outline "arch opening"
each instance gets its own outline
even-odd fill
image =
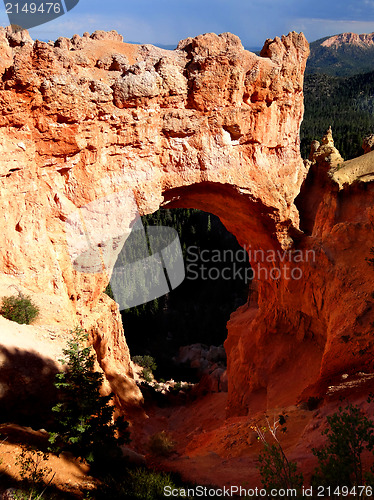
[[[226,358],[223,344],[227,337],[226,326],[232,312],[247,302],[249,285],[251,281],[251,270],[246,249],[240,246],[235,237],[223,225],[217,216],[197,209],[162,208],[152,214],[142,217],[143,227],[165,226],[172,227],[177,231],[183,255],[185,274],[183,282],[168,293],[146,303],[123,310],[121,314],[127,343],[133,356],[152,356],[157,366],[154,373],[156,380],[171,380],[194,383],[203,382],[213,392],[227,391]]]
[[[279,215],[276,209],[267,207],[264,203],[236,186],[204,181],[200,183],[164,190],[162,201],[156,204],[163,209],[193,209],[214,214],[237,241],[240,249],[248,253],[248,264],[253,269],[251,286],[247,281],[243,306],[232,303],[225,322],[225,335],[218,340],[224,341],[227,360],[227,369],[228,413],[233,414],[245,414],[252,405],[252,395],[259,391],[265,395],[261,400],[260,406],[266,408],[269,398],[275,405],[280,397],[287,402],[295,399],[318,375],[321,358],[321,347],[317,345],[312,369],[305,370],[297,363],[298,369],[309,372],[298,378],[292,390],[269,392],[267,387],[280,378],[278,373],[289,370],[291,338],[295,336],[297,346],[303,342],[304,333],[298,333],[297,321],[283,319],[290,314],[281,302],[289,286],[295,286],[296,280],[290,280],[283,276],[278,277],[273,273],[281,263],[268,258],[269,253],[276,254],[282,258],[283,251],[279,237],[280,232]],[[139,318],[133,318],[133,329],[135,338],[140,345],[145,330],[149,343],[154,325],[139,327]],[[277,339],[277,353],[273,353],[277,360],[272,364],[264,350],[256,347],[261,344],[270,345],[275,335]],[[147,214],[154,213],[155,201],[139,198],[145,205],[139,207],[140,213]],[[125,320],[124,325],[125,338],[130,345],[131,356],[147,352],[138,349],[134,350]],[[303,311],[303,304],[296,303],[300,297],[296,296],[295,309],[297,318],[314,314],[309,311]],[[169,353],[162,364],[168,364],[173,355]],[[293,263],[287,260],[285,267],[292,270]],[[308,352],[314,352],[314,340]],[[256,273],[261,265],[261,274]],[[167,306],[162,302],[161,310]],[[286,222],[283,228],[289,229]],[[302,344],[299,349],[304,352]],[[158,376],[164,379],[164,374]],[[301,364],[307,366],[306,361]]]

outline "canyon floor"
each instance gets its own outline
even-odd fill
[[[147,465],[158,470],[177,472],[185,482],[201,485],[257,487],[262,485],[257,467],[258,456],[263,447],[253,427],[257,424],[266,425],[265,418],[267,414],[271,423],[282,414],[286,417],[287,432],[279,436],[288,458],[297,461],[304,475],[305,484],[308,484],[316,462],[311,449],[324,443],[320,432],[326,427],[326,417],[334,412],[347,401],[357,404],[373,416],[374,412],[366,397],[374,390],[374,375],[358,372],[341,374],[319,391],[320,399],[315,409],[309,409],[305,401],[293,406],[269,408],[265,411],[259,409],[258,397],[253,394],[248,414],[244,416],[228,417],[227,393],[223,392],[204,394],[200,391],[155,399],[153,391],[144,389],[146,418],[134,418],[131,424],[131,449],[145,457]],[[58,335],[50,328],[19,325],[0,317],[0,339],[3,367],[12,364],[8,379],[15,379],[14,391],[21,392],[23,367],[31,374],[36,370],[39,374],[28,388],[41,393],[40,363],[42,359],[44,368],[54,364],[57,368],[61,367],[58,362],[66,342],[66,336]],[[22,450],[22,444],[34,444],[41,449],[47,449],[47,433],[40,429],[44,424],[33,421],[32,428],[27,426],[28,415],[32,415],[31,408],[24,407],[25,425],[10,423],[0,425],[0,433],[3,439],[0,443],[0,487],[4,489],[20,479],[19,468],[16,461]],[[51,468],[54,477],[50,487],[61,493],[63,498],[82,497],[82,491],[95,488],[97,482],[90,475],[89,468],[72,457],[49,455],[46,466]],[[149,450],[149,441],[152,435],[165,430],[176,444],[173,453],[167,458],[154,457]],[[6,377],[6,370],[2,370],[2,377]],[[34,399],[32,405],[39,408]],[[14,369],[19,370],[15,378]]]
[[[286,417],[286,432],[278,436],[288,458],[297,462],[303,472],[305,484],[308,484],[317,461],[312,452],[312,448],[321,446],[324,440],[320,432],[326,427],[326,417],[336,411],[348,401],[358,405],[373,416],[374,410],[367,402],[367,394],[374,390],[374,375],[359,373],[351,376],[346,374],[333,382],[317,409],[309,410],[306,403],[287,407],[269,408],[266,412],[260,411],[241,417],[226,418],[226,409],[227,395],[223,393],[212,393],[189,403],[163,408],[151,407],[148,411],[149,418],[142,424],[134,426],[134,446],[139,452],[146,453],[148,440],[152,434],[163,430],[169,432],[176,444],[175,451],[170,458],[155,462],[150,459],[150,463],[167,470],[178,472],[184,480],[202,485],[260,487],[261,483],[257,467],[259,454],[264,447],[253,428],[256,424],[266,426],[266,415],[271,424],[278,419],[281,414]]]
[[[157,470],[178,473],[184,481],[190,484],[224,487],[235,486],[246,488],[261,487],[261,482],[257,467],[258,456],[263,447],[253,428],[254,424],[266,425],[264,412],[258,412],[247,416],[226,418],[227,393],[212,393],[190,401],[177,400],[161,407],[146,401],[147,419],[134,421],[131,428],[131,449],[145,456],[148,466]],[[310,411],[305,403],[290,407],[269,409],[266,413],[271,423],[282,414],[286,417],[287,431],[279,437],[288,458],[296,461],[303,472],[305,486],[309,483],[316,461],[311,449],[324,443],[320,432],[326,427],[326,416],[332,413],[347,400],[359,405],[373,415],[373,410],[367,402],[367,394],[374,390],[374,376],[362,373],[350,376],[345,375],[330,386],[319,408]],[[32,444],[43,450],[47,443],[47,432],[12,424],[1,424],[0,431],[3,440],[0,445],[0,482],[3,491],[20,479],[19,467],[15,462],[22,451],[22,444]],[[88,467],[69,455],[57,457],[49,454],[46,464],[51,470],[48,480],[55,474],[50,486],[51,490],[58,492],[58,498],[71,498],[82,497],[84,491],[91,491],[100,483],[91,477]],[[174,452],[167,458],[153,457],[148,448],[150,436],[161,431],[166,431],[175,442]]]

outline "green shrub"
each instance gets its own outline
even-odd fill
[[[152,371],[147,368],[143,368],[141,374],[143,378],[146,382],[151,383],[153,380],[153,375]]]
[[[136,364],[142,367],[151,371],[152,372],[156,370],[157,366],[153,357],[148,355],[144,355],[146,356],[134,356],[132,357],[132,361]]]
[[[175,383],[173,387],[170,389],[172,393],[176,393],[177,394],[181,391],[186,391],[190,389],[191,387],[188,383],[184,383],[180,381],[179,381]]]
[[[153,371],[157,369],[157,366],[153,357],[148,355],[144,355],[146,356],[134,356],[132,357],[132,361],[143,368],[141,374],[143,378],[146,382],[151,383],[153,380]]]
[[[152,454],[159,456],[167,456],[171,454],[175,448],[175,443],[169,434],[169,433],[162,431],[155,434],[150,437],[149,444],[149,448]]]
[[[68,451],[78,458],[85,459],[89,464],[103,467],[110,465],[111,459],[115,459],[121,456],[119,445],[129,441],[129,434],[127,430],[128,423],[120,416],[113,422],[114,406],[110,405],[113,395],[103,396],[99,393],[104,378],[101,373],[93,371],[94,357],[91,353],[91,347],[82,347],[88,336],[79,326],[72,333],[72,337],[63,351],[68,361],[62,360],[67,366],[67,371],[57,374],[55,385],[59,392],[59,401],[52,409],[55,414],[55,427],[49,438],[52,451],[58,454],[63,451]]]
[[[29,481],[37,484],[44,483],[45,477],[51,474],[51,469],[45,465],[48,460],[48,455],[42,451],[34,449],[31,447],[26,445],[22,445],[22,451],[16,460],[16,464],[19,465],[20,469],[19,473],[22,480],[25,481]]]
[[[9,320],[14,321],[20,324],[29,324],[38,316],[39,312],[39,308],[34,304],[29,296],[24,296],[20,291],[18,296],[14,296],[2,297],[2,305],[0,310],[0,314]]]
[[[265,444],[263,452],[259,456],[259,470],[263,487],[269,491],[272,489],[280,490],[281,489],[295,489],[300,492],[303,485],[303,475],[298,470],[297,463],[288,460],[279,442],[272,444]]]
[[[327,443],[320,449],[312,449],[313,453],[318,459],[318,465],[312,482],[316,485],[335,487],[347,486],[350,487],[357,486],[363,486],[372,480],[372,474],[373,470],[364,471],[362,460],[362,455],[365,450],[372,452],[374,447],[374,422],[368,418],[364,412],[356,405],[349,404],[343,409],[341,406],[338,411],[332,415],[327,417],[328,426],[322,433],[327,436]]]
[[[137,469],[130,472],[130,476],[132,484],[132,497],[135,498],[147,500],[151,500],[159,498],[165,498],[164,491],[165,486],[171,486],[173,489],[176,488],[171,479],[170,475],[143,469]]]
[[[48,455],[44,452],[33,448],[27,445],[22,445],[22,451],[16,460],[16,463],[19,467],[19,472],[23,486],[23,490],[16,490],[14,495],[17,500],[40,500],[43,496],[47,488],[54,478],[55,474],[52,474],[52,469],[46,465],[48,460]]]
[[[95,500],[124,500],[128,499],[157,500],[165,499],[164,487],[168,486],[173,490],[178,488],[174,481],[170,475],[143,468],[136,469],[128,469],[122,478],[114,477],[109,476],[103,479],[102,483],[94,495]],[[186,498],[186,495],[178,495],[178,497]]]

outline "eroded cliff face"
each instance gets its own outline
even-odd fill
[[[266,41],[260,57],[244,50],[237,36],[208,34],[181,41],[174,52],[150,46],[125,44],[116,32],[60,38],[54,43],[32,42],[25,32],[15,35],[1,29],[0,138],[0,216],[3,233],[0,258],[0,280],[2,296],[13,283],[31,295],[41,308],[39,323],[67,330],[79,323],[91,333],[98,360],[122,408],[127,412],[142,401],[134,381],[117,305],[103,293],[110,277],[107,269],[95,274],[75,271],[66,241],[66,220],[80,207],[131,189],[141,214],[151,213],[161,206],[197,208],[215,213],[240,242],[256,250],[282,252],[291,249],[316,251],[316,260],[297,263],[303,273],[303,279],[260,277],[249,304],[232,314],[227,342],[229,389],[229,414],[244,413],[250,405],[250,394],[258,393],[261,405],[295,398],[307,387],[326,375],[363,362],[354,347],[339,340],[361,322],[363,340],[369,329],[363,303],[368,297],[370,277],[363,259],[371,245],[367,235],[371,213],[368,191],[358,187],[353,198],[327,178],[313,190],[318,201],[305,191],[300,202],[307,213],[313,203],[314,224],[301,232],[296,198],[308,171],[299,155],[299,128],[303,112],[303,75],[309,47],[302,33]],[[262,265],[269,270],[280,264],[265,260]],[[349,207],[358,202],[362,209]]]

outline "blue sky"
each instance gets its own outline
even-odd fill
[[[219,33],[229,31],[238,35],[246,47],[262,46],[265,39],[286,34],[292,30],[303,31],[309,41],[326,36],[348,31],[359,33],[369,33],[374,31],[374,0],[326,0],[188,0],[138,0],[134,2],[126,2],[114,0],[80,0],[79,4],[67,14],[55,20],[30,30],[32,38],[56,40],[60,35],[70,37],[76,33],[82,35],[84,31],[92,32],[98,29],[110,30],[115,29],[123,35],[126,41],[135,41],[144,43],[175,44],[181,39],[207,32]],[[2,3],[0,13],[0,25],[5,26],[9,23]]]

